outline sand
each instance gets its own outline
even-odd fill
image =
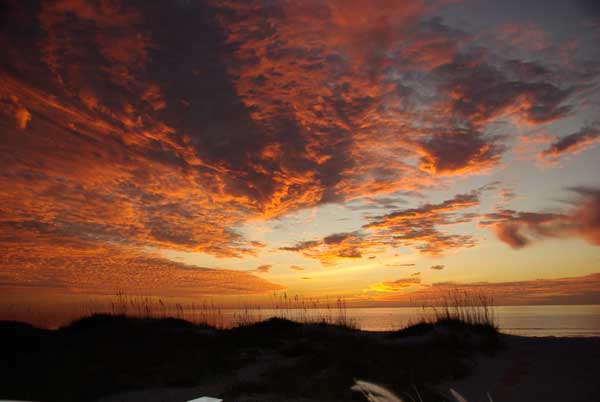
[[[450,386],[461,393],[470,402],[489,401],[485,394],[489,392],[494,402],[567,402],[600,401],[600,338],[561,338],[549,337],[541,338],[510,336],[503,336],[503,342],[508,347],[492,357],[480,355],[473,359],[473,369],[471,374],[463,380],[440,385],[438,389],[446,391]]]
[[[440,384],[437,388],[451,400],[448,390],[450,386],[460,392],[470,402],[488,401],[487,392],[491,395],[493,402],[581,402],[600,401],[600,338],[557,338],[551,337],[537,338],[502,335],[502,342],[505,347],[493,356],[478,355],[469,360],[473,370],[467,377],[457,381]],[[242,368],[231,376],[218,383],[206,384],[191,388],[163,388],[135,391],[100,399],[101,402],[180,402],[201,396],[215,396],[236,381],[260,378],[262,367],[267,367],[268,360],[284,358],[276,355],[259,356],[253,364]],[[273,395],[246,395],[236,398],[236,402],[264,401],[282,401],[281,397]],[[318,400],[297,398],[284,400],[290,402],[314,402]],[[376,382],[376,378],[367,379]]]

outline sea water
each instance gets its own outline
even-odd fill
[[[530,305],[528,306],[495,306],[492,310],[496,322],[502,332],[510,334],[528,336],[556,336],[581,337],[600,336],[600,305],[546,305],[540,306]],[[371,331],[381,331],[396,330],[416,322],[423,316],[432,313],[427,309],[412,307],[380,307],[376,308],[349,308],[345,310],[347,318],[356,322],[362,330]],[[296,317],[301,319],[303,314],[314,317],[320,314],[324,316],[331,314],[335,320],[336,312],[316,312],[290,311],[285,314],[289,319]],[[281,314],[281,310],[274,310],[264,309],[259,311],[249,312],[257,315],[262,319]],[[241,312],[232,310],[223,311],[225,320],[234,319],[233,316]]]

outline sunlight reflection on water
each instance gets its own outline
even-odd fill
[[[600,305],[549,305],[547,306],[499,306],[494,308],[496,320],[502,332],[518,335],[531,336],[600,336]],[[395,330],[406,326],[417,321],[424,313],[423,308],[403,307],[396,308],[347,308],[347,314],[348,318],[357,320],[362,330],[377,331]],[[264,319],[276,314],[276,310],[265,310],[255,311]],[[225,319],[231,319],[238,310],[223,310]],[[289,314],[293,317],[293,312]]]

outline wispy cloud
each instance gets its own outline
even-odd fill
[[[311,258],[319,259],[323,265],[334,265],[348,259],[365,257],[369,254],[378,254],[390,248],[405,247],[414,248],[422,254],[432,256],[438,256],[449,251],[471,247],[477,244],[472,236],[455,234],[444,231],[440,227],[472,222],[479,214],[462,211],[480,205],[479,196],[483,192],[495,186],[485,186],[469,193],[459,194],[451,199],[435,204],[428,203],[415,208],[397,210],[384,215],[374,216],[369,217],[370,222],[362,226],[361,230],[349,233],[337,233],[318,240],[311,240],[299,242],[294,245],[282,247],[281,250],[299,252],[305,256]],[[411,266],[415,263],[391,264],[391,266]]]
[[[582,237],[590,243],[596,245],[600,245],[600,221],[599,217],[600,205],[600,190],[592,188],[578,187],[571,189],[577,196],[572,202],[572,207],[566,211],[552,212],[520,212],[512,210],[500,209],[496,212],[484,216],[480,223],[482,226],[492,228],[500,240],[517,249],[530,245],[534,241],[546,238],[577,237]]]
[[[272,265],[266,264],[259,266],[253,270],[252,270],[248,272],[263,273],[269,273],[272,267]]]
[[[592,147],[600,141],[600,123],[594,123],[594,124],[584,127],[578,131],[560,138],[550,144],[548,148],[542,151],[539,155],[540,158],[550,163],[556,163],[558,159],[565,155],[576,154]]]
[[[386,281],[375,284],[368,289],[377,292],[396,292],[420,284],[421,280],[419,276],[411,276],[409,277],[400,279],[392,281]]]
[[[441,226],[469,222],[474,215],[457,212],[479,205],[479,197],[476,191],[468,194],[460,194],[449,200],[436,204],[425,204],[417,208],[395,211],[385,215],[373,217],[364,227],[374,233],[374,237],[395,246],[405,246],[412,247],[424,254],[437,255],[449,250],[472,246],[476,243],[471,236],[445,233],[438,228]]]
[[[320,240],[314,240],[298,242],[297,245],[281,247],[280,250],[298,252],[309,258],[314,258],[319,260],[323,265],[328,266],[334,265],[344,260],[362,258],[367,251],[377,248],[379,246],[371,242],[358,231],[353,233],[339,233],[328,236]]]

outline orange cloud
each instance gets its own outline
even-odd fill
[[[476,216],[472,214],[457,214],[458,211],[480,205],[478,191],[470,193],[458,195],[451,199],[437,204],[426,204],[417,208],[396,211],[382,216],[372,217],[372,222],[362,226],[374,233],[373,237],[377,239],[384,239],[383,241],[395,247],[402,246],[412,247],[424,254],[433,255],[439,255],[450,250],[473,246],[475,242],[471,236],[445,233],[439,230],[437,226],[467,223]]]
[[[574,206],[570,210],[558,213],[542,212],[519,212],[511,210],[501,209],[494,213],[484,215],[480,223],[483,227],[488,227],[494,230],[499,239],[516,249],[523,248],[538,239],[568,237],[573,236],[582,237],[590,243],[596,245],[600,245],[600,191],[596,189],[580,187],[571,189],[579,196],[573,202]]]
[[[386,281],[372,285],[369,289],[376,292],[395,292],[409,288],[413,286],[421,283],[420,277],[416,276],[411,276],[411,277],[399,279],[394,281]]]
[[[476,242],[472,236],[447,233],[439,230],[438,226],[461,224],[471,222],[479,215],[471,213],[458,213],[462,210],[479,206],[479,196],[481,192],[495,188],[495,183],[476,190],[470,193],[457,195],[453,198],[437,204],[425,204],[416,208],[399,210],[380,216],[370,216],[370,223],[363,225],[362,230],[349,233],[339,233],[331,235],[319,240],[311,240],[299,242],[292,246],[280,247],[285,251],[301,252],[305,257],[319,259],[322,264],[327,266],[334,265],[349,259],[366,257],[368,253],[380,253],[388,248],[407,247],[413,248],[426,255],[437,256],[449,251],[474,246]],[[415,264],[399,264],[404,266]]]
[[[18,123],[18,127],[21,129],[25,129],[27,127],[27,123],[31,120],[31,115],[27,109],[23,108],[19,108],[16,112],[15,116],[16,118]]]
[[[174,141],[172,128],[148,119],[146,127],[123,127],[120,121],[112,119],[97,120],[95,114],[80,108],[70,100],[60,104],[49,94],[26,85],[3,73],[4,89],[18,97],[30,110],[45,117],[36,123],[36,127],[26,131],[17,139],[4,144],[13,156],[3,168],[4,174],[0,179],[4,187],[2,211],[7,220],[33,220],[54,225],[58,230],[105,241],[124,239],[137,244],[191,251],[204,251],[223,256],[236,256],[252,253],[257,244],[249,243],[228,227],[234,225],[247,215],[242,204],[248,204],[246,197],[229,194],[223,183],[229,179],[225,173],[204,164],[191,147]],[[177,155],[181,163],[171,163],[170,155]]]
[[[429,175],[400,159],[413,157],[422,148],[419,140],[429,134],[410,122],[427,118],[427,114],[417,113],[411,104],[419,95],[409,87],[399,87],[385,76],[389,68],[414,70],[423,68],[432,69],[451,62],[467,35],[447,28],[437,20],[425,20],[425,15],[437,6],[418,2],[379,1],[375,2],[361,1],[350,4],[307,2],[301,4],[283,3],[267,7],[261,5],[243,6],[238,3],[222,1],[216,3],[227,11],[222,22],[230,43],[236,46],[235,54],[237,62],[229,71],[240,97],[252,111],[252,118],[269,130],[282,130],[283,121],[290,120],[297,128],[299,139],[297,146],[303,146],[307,158],[313,162],[322,184],[333,183],[332,187],[318,188],[322,200],[349,199],[368,194],[380,194],[402,189],[415,189],[431,182]],[[496,164],[503,149],[492,144],[486,149],[482,143],[479,151],[474,151],[468,171],[476,172],[482,160],[484,167]],[[442,167],[438,170],[450,173],[454,170]],[[435,172],[433,168],[427,168],[425,172]]]
[[[313,240],[300,242],[293,246],[281,247],[280,250],[298,252],[307,257],[317,259],[325,266],[335,265],[345,260],[362,258],[364,253],[369,252],[373,252],[382,246],[372,242],[369,239],[365,238],[359,233],[337,233],[326,237],[321,240]]]
[[[437,7],[425,2],[319,2],[244,5],[236,2],[216,2],[216,16],[223,27],[213,27],[209,21],[191,21],[203,12],[178,13],[177,8],[135,8],[126,2],[94,3],[79,1],[46,2],[30,25],[38,22],[45,35],[40,43],[31,43],[31,38],[17,37],[19,46],[10,47],[16,63],[27,68],[28,76],[48,77],[44,84],[3,74],[10,83],[9,92],[25,99],[24,108],[45,117],[38,129],[51,133],[46,144],[35,144],[33,134],[19,143],[10,143],[11,152],[40,158],[39,164],[18,170],[14,175],[42,170],[49,178],[70,178],[63,191],[69,193],[71,188],[99,188],[104,195],[117,194],[134,199],[112,209],[130,211],[128,233],[136,233],[137,241],[157,246],[209,252],[219,255],[243,255],[253,248],[231,229],[244,220],[279,216],[295,209],[400,190],[417,189],[435,183],[435,175],[475,173],[498,164],[504,148],[497,138],[452,126],[449,116],[458,115],[476,123],[500,114],[496,111],[476,111],[499,103],[507,106],[526,91],[507,95],[504,102],[488,102],[460,69],[464,44],[473,38],[426,16]],[[421,97],[411,81],[393,80],[389,75],[392,68],[403,70],[427,69],[439,86],[440,99],[451,93],[464,95],[441,114],[437,104],[414,104]],[[482,80],[493,77],[499,88],[511,92],[503,73],[480,61],[473,64]],[[187,36],[207,37],[202,58],[186,52]],[[150,26],[155,13],[174,13],[177,30],[168,25]],[[567,95],[545,84],[535,84],[555,101],[547,107],[553,110]],[[175,74],[166,74],[161,62],[168,59],[179,68]],[[56,143],[55,158],[42,150]],[[26,54],[22,49],[40,49],[42,54]],[[58,200],[50,199],[44,205],[56,205]],[[422,160],[416,167],[412,160],[417,156]],[[190,10],[203,7],[188,3]],[[533,84],[520,87],[534,90]],[[460,152],[445,152],[450,147]],[[535,110],[540,109],[537,96]]]
[[[31,113],[24,107],[22,105],[18,97],[3,88],[4,89],[0,89],[0,104],[2,108],[2,115],[10,119],[14,119],[16,123],[16,127],[22,130],[26,128],[31,119]]]
[[[511,59],[498,61],[498,54],[474,44],[477,36],[445,26],[439,18],[429,18],[439,3],[387,1],[345,3],[308,1],[301,4],[286,3],[242,5],[237,2],[215,1],[226,40],[233,49],[234,63],[228,63],[228,71],[238,96],[250,112],[250,118],[274,139],[281,132],[293,132],[294,143],[270,141],[259,150],[262,160],[254,162],[253,169],[271,169],[276,180],[272,201],[264,206],[266,213],[275,213],[320,202],[345,200],[402,190],[417,189],[434,183],[437,176],[476,174],[499,165],[506,148],[506,136],[490,135],[485,130],[489,123],[511,116],[516,120],[535,125],[563,118],[570,113],[578,77],[560,80],[540,63]],[[298,177],[294,191],[286,184]],[[300,171],[298,163],[288,163],[298,158],[302,161]],[[279,179],[284,166],[285,180]],[[420,159],[416,166],[412,160],[416,157]]]
[[[204,1],[154,5],[147,2],[58,0],[31,7],[14,1],[0,37],[5,61],[0,69],[0,116],[10,122],[0,125],[2,159],[0,181],[0,227],[4,230],[35,230],[37,234],[28,244],[42,242],[25,275],[35,276],[46,260],[65,254],[60,242],[100,250],[118,246],[131,250],[164,249],[206,253],[221,257],[240,257],[256,254],[265,244],[247,239],[236,229],[245,222],[275,218],[298,209],[403,191],[414,191],[440,183],[444,176],[480,173],[501,163],[507,138],[487,132],[487,125],[510,115],[535,125],[561,118],[573,111],[577,83],[585,86],[592,78],[574,70],[571,79],[551,65],[502,57],[475,43],[475,36],[446,26],[440,18],[432,18],[441,2],[417,1],[328,1],[241,3],[215,0],[209,8]],[[393,247],[412,247],[429,256],[475,244],[473,237],[442,232],[440,226],[470,221],[473,217],[458,211],[478,204],[468,197],[382,215],[355,232],[337,234],[287,247],[329,265]],[[12,262],[29,257],[26,248],[15,248]],[[143,263],[131,258],[122,259],[142,269]],[[581,229],[586,237],[595,237],[593,228]],[[65,265],[79,266],[80,260]]]
[[[382,294],[376,294],[372,300],[392,302],[398,305],[418,305],[423,304],[430,305],[439,302],[443,302],[443,298],[457,291],[464,292],[474,295],[485,295],[493,299],[494,305],[559,304],[569,303],[574,304],[592,304],[600,302],[600,272],[584,276],[552,279],[544,279],[504,282],[480,282],[468,283],[450,282],[436,283],[429,285],[422,285],[414,291],[407,291],[401,287]]]
[[[221,269],[201,268],[171,261],[158,255],[146,252],[138,248],[120,244],[98,243],[92,239],[84,240],[50,232],[41,226],[20,224],[12,227],[0,226],[0,263],[2,267],[0,274],[0,286],[6,291],[25,288],[29,292],[38,290],[49,291],[54,294],[65,294],[82,293],[90,295],[108,295],[123,291],[133,294],[151,294],[157,296],[186,297],[230,295],[262,294],[285,289],[282,286],[272,283],[246,272]]]

